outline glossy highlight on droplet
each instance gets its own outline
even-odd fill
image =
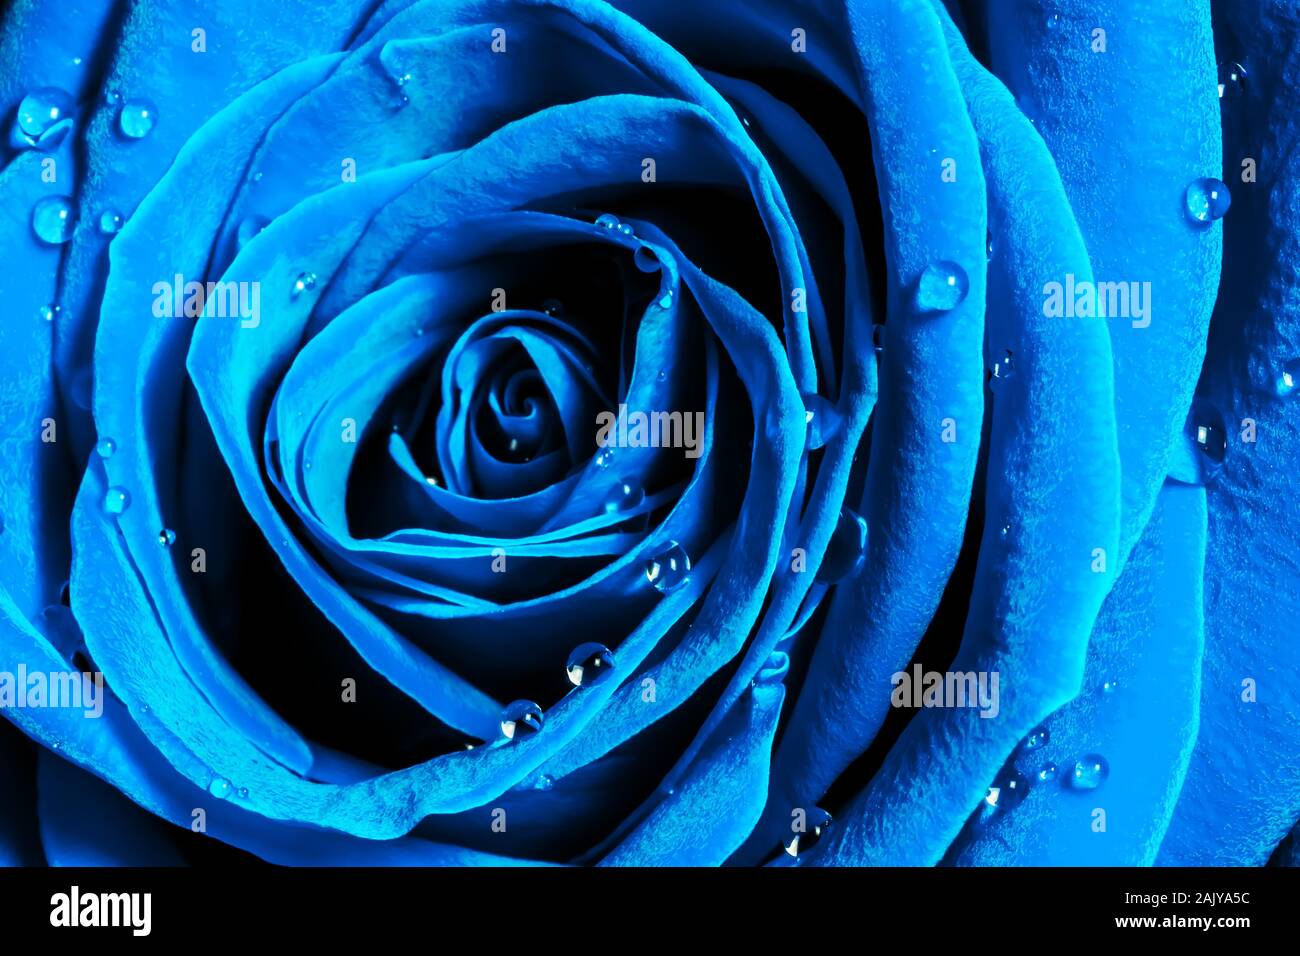
[[[128,99],[122,103],[118,118],[118,126],[123,135],[132,140],[138,140],[148,136],[157,123],[157,110],[151,101],[144,99]]]
[[[525,700],[516,700],[503,709],[500,720],[501,735],[507,740],[515,740],[530,736],[541,731],[545,718],[541,707],[534,702]]]
[[[55,245],[66,243],[72,236],[78,221],[75,205],[69,196],[47,196],[37,201],[33,206],[31,219],[33,231],[40,240],[48,244]]]
[[[577,687],[590,687],[612,673],[615,661],[612,652],[605,645],[595,642],[588,642],[580,645],[571,652],[566,662],[566,674],[570,683]]]
[[[1212,178],[1198,178],[1189,184],[1186,190],[1185,199],[1186,210],[1190,218],[1199,224],[1207,224],[1222,218],[1231,206],[1231,198],[1228,188],[1222,181]]]
[[[934,313],[950,311],[958,306],[965,298],[969,290],[969,279],[963,267],[954,262],[945,260],[931,264],[924,270],[917,283],[915,294],[915,307],[919,313]]]
[[[676,541],[670,541],[663,549],[646,562],[645,571],[647,580],[661,593],[670,593],[684,584],[688,579],[691,563],[688,555],[684,548]]]
[[[1076,790],[1094,790],[1101,786],[1109,775],[1109,765],[1105,758],[1098,754],[1087,754],[1076,761],[1070,779],[1070,786]]]
[[[60,144],[72,127],[75,110],[75,102],[70,94],[56,87],[43,87],[31,91],[20,101],[15,122],[15,145],[25,144],[43,151],[54,149]]]
[[[122,515],[128,508],[132,499],[129,493],[125,488],[117,486],[111,486],[106,490],[103,502],[103,507],[106,513],[113,516]]]

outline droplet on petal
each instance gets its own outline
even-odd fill
[[[157,121],[157,112],[152,102],[144,99],[132,99],[124,102],[119,113],[118,124],[122,133],[129,138],[136,140],[143,138],[151,132]]]
[[[969,290],[969,279],[964,269],[957,263],[945,260],[929,265],[924,271],[918,281],[915,296],[916,311],[923,313],[932,313],[949,311],[961,304]]]
[[[503,737],[508,740],[520,739],[534,734],[540,731],[544,724],[544,713],[538,704],[525,700],[516,700],[503,709],[500,721],[500,728]]]
[[[78,219],[75,206],[68,196],[47,196],[37,201],[32,208],[32,228],[38,238],[44,242],[53,245],[65,243],[72,237]]]
[[[1230,207],[1231,197],[1228,188],[1222,181],[1212,178],[1198,178],[1188,185],[1185,197],[1186,208],[1190,218],[1199,223],[1210,223],[1223,217]]]
[[[646,577],[657,590],[665,594],[675,590],[687,581],[691,565],[689,557],[684,548],[676,541],[670,541],[664,549],[646,562],[645,569]]]

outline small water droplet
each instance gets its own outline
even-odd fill
[[[1048,743],[1050,739],[1050,732],[1046,726],[1040,726],[1030,732],[1023,742],[1023,749],[1026,751],[1032,751],[1040,749]]]
[[[111,486],[106,490],[103,503],[104,510],[111,515],[119,515],[125,512],[129,506],[131,500],[129,492],[120,486]]]
[[[604,446],[599,449],[594,457],[594,463],[599,468],[608,468],[612,463],[616,457],[614,448],[611,446]]]
[[[37,237],[46,243],[54,245],[65,243],[70,239],[77,224],[77,215],[75,206],[68,196],[48,196],[36,202],[32,209],[32,227]]]
[[[500,720],[500,729],[504,738],[510,740],[523,738],[539,732],[543,727],[545,718],[541,707],[532,701],[516,700],[503,709]]]
[[[839,432],[843,425],[843,417],[836,406],[828,399],[815,393],[801,395],[805,409],[805,420],[807,428],[807,448],[812,449],[821,448]]]
[[[238,798],[246,800],[249,796],[249,789],[246,787],[240,787],[237,792]]]
[[[634,236],[635,232],[634,228],[631,224],[620,222],[615,227],[620,234],[629,237]]]
[[[40,316],[44,321],[53,322],[58,316],[61,311],[61,307],[56,304],[42,306],[39,311]]]
[[[231,782],[225,778],[218,776],[214,776],[210,782],[208,788],[208,792],[213,796],[219,799],[224,799],[230,794],[232,787]]]
[[[122,227],[125,221],[123,216],[114,210],[109,209],[102,212],[99,219],[99,226],[100,232],[106,235],[112,235],[117,233]]]
[[[624,478],[611,491],[605,502],[605,510],[609,512],[626,511],[634,509],[640,505],[645,499],[645,491],[635,478]]]
[[[1227,445],[1227,436],[1226,427],[1222,416],[1211,404],[1198,400],[1193,402],[1191,417],[1191,433],[1196,446],[1200,450],[1207,474],[1212,474],[1221,467],[1226,457]]]
[[[176,542],[176,534],[173,530],[166,528],[162,528],[158,535],[158,541],[160,545],[165,548],[171,547]]]
[[[676,541],[669,541],[664,549],[646,562],[645,571],[647,580],[660,592],[666,594],[676,590],[688,580],[691,563],[688,555],[684,548]]]
[[[819,808],[813,808],[804,822],[804,828],[802,832],[794,831],[791,836],[784,844],[785,853],[793,858],[797,858],[800,854],[810,850],[819,843],[833,822],[830,814]]]
[[[1098,754],[1086,754],[1075,763],[1070,779],[1070,786],[1077,790],[1094,790],[1101,786],[1107,777],[1109,772],[1108,763],[1104,757]]]
[[[104,91],[102,99],[104,103],[113,106],[121,103],[122,97],[119,91],[114,88],[109,88]]]
[[[571,652],[566,661],[566,673],[570,682],[576,687],[590,687],[612,672],[615,661],[612,653],[604,644],[589,642],[580,645]]]
[[[1300,360],[1293,360],[1282,365],[1276,377],[1275,387],[1278,395],[1284,397],[1296,394],[1297,385],[1300,384]]]
[[[311,272],[303,272],[298,275],[293,285],[291,294],[292,298],[296,299],[306,291],[314,289],[317,283],[317,276]]]
[[[815,578],[820,582],[830,584],[838,583],[858,574],[865,562],[868,538],[868,528],[865,519],[852,510],[845,508],[840,512],[836,527],[827,545],[825,556]]]
[[[253,214],[244,218],[238,226],[236,236],[237,247],[241,249],[261,232],[269,223],[269,219],[263,215]]]
[[[915,298],[916,310],[923,313],[945,312],[957,307],[965,298],[969,290],[969,279],[964,269],[957,263],[945,260],[930,265],[925,269],[917,283]]]
[[[112,457],[115,452],[117,447],[115,441],[109,437],[101,437],[96,444],[96,452],[102,458],[106,459]]]
[[[563,304],[558,298],[548,298],[542,302],[541,311],[546,315],[554,317],[564,314],[565,309]]]
[[[1218,64],[1218,95],[1220,99],[1236,99],[1244,94],[1248,72],[1242,64],[1234,62],[1224,62]]]
[[[151,132],[157,121],[157,112],[152,102],[144,99],[132,99],[123,102],[118,118],[119,129],[126,137],[137,140],[145,137]]]
[[[1015,369],[1013,359],[1013,353],[1009,350],[1004,350],[1003,357],[994,363],[989,372],[988,382],[990,389],[997,389],[999,384],[1014,376]]]
[[[1187,212],[1192,219],[1199,223],[1210,223],[1223,217],[1230,207],[1231,197],[1228,188],[1222,181],[1212,178],[1198,178],[1190,183],[1186,190],[1185,200]]]
[[[549,791],[553,789],[555,783],[554,776],[547,774],[542,774],[534,781],[534,789],[541,791]]]
[[[1055,779],[1058,772],[1058,768],[1056,764],[1048,762],[1036,774],[1037,779],[1041,782],[1047,782]]]
[[[620,221],[616,216],[606,213],[597,217],[594,223],[597,226],[604,229],[613,230],[617,228]]]
[[[16,134],[21,140],[43,151],[52,150],[60,144],[72,126],[75,109],[75,102],[70,94],[63,90],[53,87],[44,87],[29,92],[19,104],[16,119]]]

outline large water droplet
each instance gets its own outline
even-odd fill
[[[847,579],[858,573],[865,562],[868,537],[868,530],[866,520],[852,510],[846,508],[841,510],[836,526],[827,545],[825,556],[815,578],[822,583],[833,584]]]
[[[117,233],[122,227],[125,221],[123,215],[115,210],[110,209],[102,212],[99,219],[99,226],[100,232],[106,235],[112,235]]]
[[[126,137],[137,140],[145,137],[151,132],[157,122],[157,111],[153,104],[145,99],[130,99],[123,103],[118,118],[119,129]]]
[[[964,269],[957,263],[945,260],[930,265],[925,269],[917,283],[915,298],[916,310],[923,313],[945,312],[953,309],[963,301],[969,290],[969,279]]]
[[[545,718],[541,707],[532,701],[516,700],[505,707],[500,717],[500,727],[503,737],[510,740],[523,738],[539,732],[543,727]]]
[[[645,498],[644,490],[638,481],[634,478],[629,477],[624,479],[614,486],[606,500],[605,507],[607,512],[629,511],[641,505]]]
[[[1228,188],[1222,181],[1212,178],[1198,178],[1188,185],[1185,198],[1187,212],[1192,219],[1199,223],[1210,223],[1223,217],[1230,207],[1231,199]]]
[[[601,643],[589,642],[580,645],[571,652],[566,663],[566,673],[570,682],[576,687],[590,687],[612,672],[615,662],[612,652]]]
[[[269,223],[269,219],[263,215],[253,214],[244,218],[237,228],[236,238],[237,246],[241,249],[264,229]]]
[[[612,230],[616,229],[619,224],[619,220],[616,216],[606,213],[597,217],[594,224],[602,229]]]
[[[832,824],[832,816],[822,809],[813,807],[802,824],[802,831],[792,831],[792,835],[784,844],[784,850],[790,857],[797,858],[800,854],[808,851],[818,844]]]
[[[657,590],[666,594],[678,588],[687,581],[691,565],[688,554],[682,546],[675,541],[670,541],[663,550],[646,562],[645,569],[646,577]]]
[[[72,127],[75,103],[71,95],[65,91],[54,87],[44,87],[29,92],[20,102],[16,118],[15,139],[44,151],[52,150],[58,146]]]
[[[76,207],[68,196],[48,196],[36,202],[32,209],[32,227],[37,237],[48,244],[57,245],[67,242],[72,236],[77,223]]]
[[[805,420],[807,428],[807,448],[817,449],[822,447],[839,432],[843,425],[843,417],[836,406],[828,399],[818,394],[813,393],[801,395],[805,409]]]
[[[129,492],[124,488],[117,486],[111,486],[106,490],[103,503],[104,511],[111,515],[119,515],[125,512],[129,506],[131,500]]]
[[[611,446],[604,446],[599,449],[594,457],[594,463],[599,468],[607,468],[612,464],[616,457],[614,448]]]
[[[1070,779],[1070,786],[1077,790],[1094,790],[1101,786],[1107,777],[1109,772],[1108,763],[1104,757],[1098,754],[1086,754],[1075,763]]]
[[[111,457],[115,452],[117,447],[115,441],[109,437],[101,437],[96,444],[96,452],[102,458],[106,459]]]
[[[1220,99],[1236,99],[1244,94],[1248,72],[1242,64],[1234,62],[1223,62],[1218,65],[1218,94]]]
[[[232,789],[232,784],[228,779],[218,776],[214,776],[210,782],[208,788],[208,792],[213,796],[219,799],[224,799],[228,797]]]

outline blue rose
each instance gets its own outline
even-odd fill
[[[1290,144],[1263,119],[1271,97],[1285,98],[1280,60],[1257,40],[1273,13],[1212,12],[1204,0],[1137,15],[1097,3],[794,2],[722,0],[705,10],[654,0],[435,0],[212,6],[176,0],[77,9],[31,0],[4,19],[5,200],[0,483],[0,708],[19,733],[0,724],[0,861],[24,863],[180,863],[194,858],[192,832],[279,864],[605,864],[609,865],[1265,862],[1300,815],[1300,778],[1283,775],[1274,800],[1254,800],[1249,780],[1284,759],[1300,707],[1291,645],[1246,646],[1268,614],[1298,611],[1296,564],[1249,543],[1295,539],[1294,473],[1282,449],[1296,437],[1294,257],[1224,254],[1223,230],[1290,251],[1290,224],[1272,227],[1267,189],[1289,197]],[[1244,47],[1217,68],[1215,38]],[[1222,818],[1237,819],[1230,847],[1215,834]]]

